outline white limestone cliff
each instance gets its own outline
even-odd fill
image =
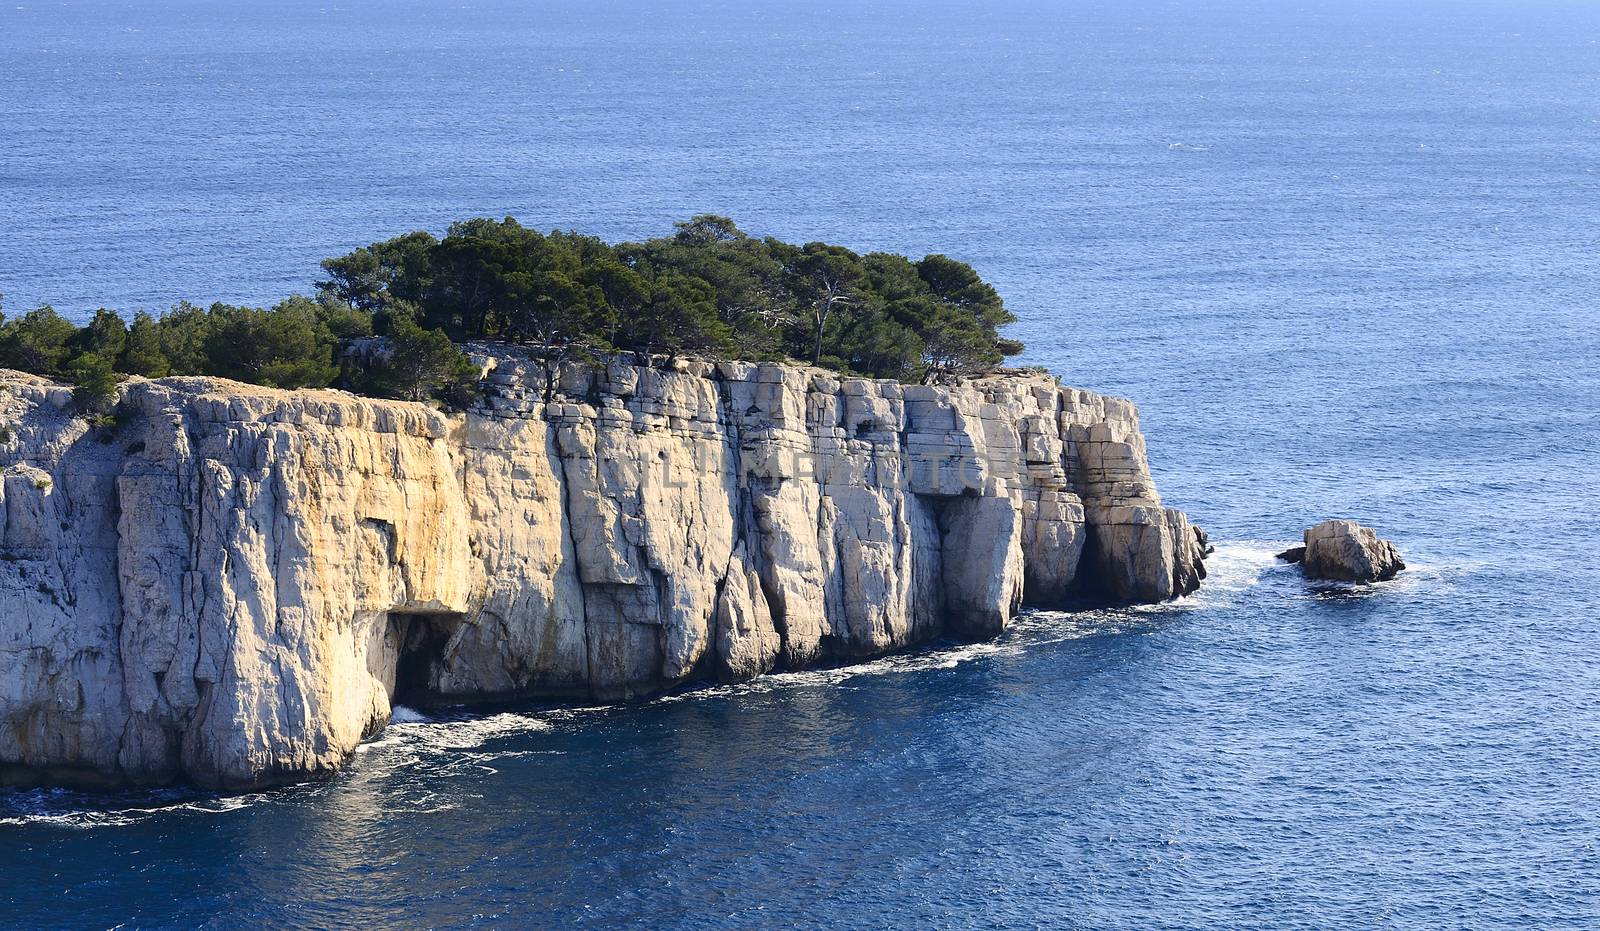
[[[986,637],[1000,633],[1022,605],[1056,606],[1083,596],[1156,602],[1192,592],[1203,575],[1201,536],[1156,496],[1132,404],[1058,386],[1045,375],[1008,373],[941,387],[907,386],[773,364],[679,362],[672,371],[616,364],[602,370],[565,366],[547,403],[542,366],[500,349],[474,407],[460,414],[329,391],[281,392],[214,379],[131,380],[124,386],[115,425],[92,426],[73,414],[68,387],[0,370],[0,780],[17,783],[144,784],[177,781],[234,789],[331,772],[387,720],[395,699],[449,702],[552,696],[604,701],[648,695],[691,679],[742,680],[768,671],[877,655],[939,636]]]

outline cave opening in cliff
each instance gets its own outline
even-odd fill
[[[389,615],[391,630],[396,646],[396,666],[391,704],[423,708],[441,701],[437,687],[437,672],[443,666],[444,654],[453,631],[462,620],[462,615],[438,613],[395,613]]]

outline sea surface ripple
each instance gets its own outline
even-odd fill
[[[927,3],[377,3],[19,0],[0,11],[0,284],[8,314],[48,301],[80,318],[97,306],[159,309],[178,299],[264,301],[310,286],[318,259],[381,237],[483,213],[624,239],[651,236],[696,211],[728,213],[756,232],[970,260],[1006,294],[1030,363],[1140,402],[1159,486],[1220,542],[1206,590],[1176,605],[1078,614],[1032,613],[992,644],[942,644],[852,668],[795,673],[628,706],[403,715],[334,781],[231,798],[184,791],[93,796],[60,791],[0,793],[0,924],[17,927],[460,926],[618,927],[1600,928],[1600,516],[1600,6],[1561,0],[1250,0]],[[1384,586],[1310,586],[1271,554],[1327,516],[1359,517],[1398,542],[1413,568]]]

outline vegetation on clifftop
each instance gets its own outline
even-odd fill
[[[859,254],[819,242],[797,245],[748,235],[726,217],[705,215],[677,224],[673,236],[616,245],[573,232],[538,233],[512,220],[472,219],[452,225],[442,239],[417,231],[326,260],[315,298],[294,295],[269,308],[180,304],[158,317],[140,311],[130,322],[104,309],[77,328],[46,305],[9,321],[0,313],[0,366],[73,380],[86,411],[105,405],[119,376],[214,375],[283,388],[337,386],[372,395],[416,400],[458,392],[475,374],[454,342],[486,338],[525,344],[549,360],[608,358],[625,351],[652,360],[688,356],[758,360],[798,359],[850,374],[919,381],[990,369],[1023,347],[1000,336],[999,328],[1013,320],[996,291],[967,264],[937,254],[915,261],[890,253]]]

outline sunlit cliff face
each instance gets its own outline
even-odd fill
[[[870,657],[944,634],[979,639],[1002,632],[1023,604],[1057,605],[1084,598],[1157,602],[1193,591],[1203,573],[1200,538],[1180,512],[1163,508],[1150,480],[1133,405],[1017,373],[935,388],[846,378],[784,365],[681,363],[674,369],[564,367],[547,403],[541,367],[507,353],[487,360],[482,395],[463,413],[329,392],[280,392],[211,379],[134,380],[125,389],[116,423],[91,427],[71,413],[69,389],[19,374],[5,374],[7,416],[0,599],[7,690],[0,698],[0,755],[13,781],[194,782],[235,788],[329,772],[387,722],[397,693],[419,704],[552,696],[591,700],[641,697],[693,679],[744,680],[768,671]]]

